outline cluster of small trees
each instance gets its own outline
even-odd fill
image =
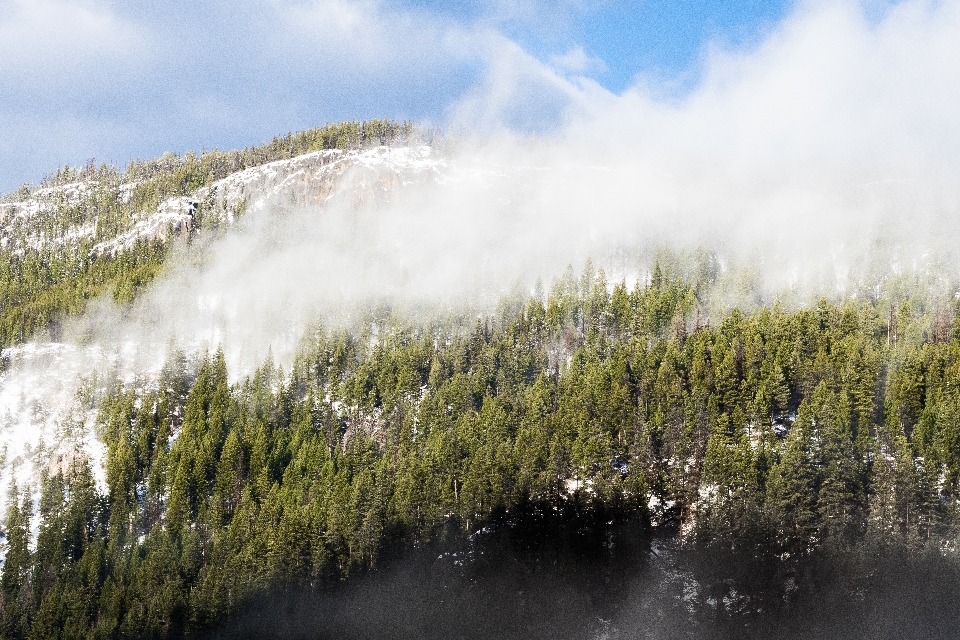
[[[110,256],[90,256],[89,251],[92,243],[84,242],[72,247],[63,247],[40,253],[28,252],[21,256],[11,256],[8,260],[0,262],[0,348],[23,342],[39,334],[55,339],[59,338],[61,322],[67,317],[81,313],[89,300],[108,292],[119,302],[128,302],[159,273],[169,248],[161,241],[138,241],[132,248]]]
[[[99,426],[107,451],[105,493],[98,493],[86,462],[44,479],[36,545],[28,544],[31,503],[14,489],[6,520],[7,558],[0,577],[4,632],[13,637],[77,637],[176,636],[221,622],[264,589],[286,586],[317,588],[377,566],[385,556],[446,536],[458,536],[494,523],[570,521],[604,527],[627,523],[676,523],[689,546],[746,549],[755,561],[736,586],[741,595],[763,587],[764,602],[786,597],[806,559],[824,551],[852,549],[868,538],[919,548],[954,536],[960,477],[960,338],[934,339],[922,316],[904,306],[898,315],[899,341],[889,340],[886,311],[868,303],[828,304],[790,314],[775,306],[749,316],[733,311],[718,326],[696,321],[696,289],[657,270],[650,286],[609,286],[602,273],[560,279],[546,298],[506,301],[494,318],[411,326],[392,316],[375,318],[377,331],[312,333],[288,375],[269,361],[247,380],[230,385],[222,353],[209,355],[192,371],[181,354],[172,356],[156,389],[144,392],[121,388],[101,402]],[[720,565],[705,568],[700,579],[729,585],[737,573]]]

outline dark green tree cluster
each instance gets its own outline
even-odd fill
[[[207,355],[193,370],[175,353],[152,392],[119,387],[100,404],[99,429],[107,448],[105,493],[99,493],[83,460],[43,480],[36,545],[29,544],[30,501],[13,488],[6,523],[7,557],[1,577],[4,631],[11,637],[176,637],[212,626],[236,613],[247,599],[273,587],[320,588],[377,566],[385,557],[441,538],[469,534],[492,524],[564,521],[602,526],[675,523],[686,544],[711,549],[742,548],[758,560],[742,583],[720,563],[703,569],[701,580],[750,596],[752,583],[783,600],[806,559],[827,549],[843,551],[869,538],[918,549],[953,535],[960,480],[960,335],[938,330],[904,305],[893,337],[889,319],[872,304],[828,304],[790,313],[776,306],[748,316],[734,310],[717,326],[698,320],[696,288],[656,269],[648,286],[613,285],[589,267],[579,280],[569,271],[545,299],[507,300],[492,318],[410,325],[385,313],[371,319],[362,331],[312,331],[288,375],[269,361],[245,381],[230,385],[222,352]]]
[[[117,302],[128,302],[159,273],[169,248],[161,240],[149,242],[140,240],[132,248],[113,255],[91,257],[89,251],[93,243],[86,241],[71,247],[62,247],[42,252],[27,252],[22,255],[3,256],[6,260],[0,261],[0,348],[16,344],[42,333],[56,340],[59,335],[62,322],[66,317],[81,313],[90,300],[110,291]]]

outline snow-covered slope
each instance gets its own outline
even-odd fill
[[[0,355],[0,489],[5,492],[12,479],[37,491],[42,470],[55,471],[82,454],[91,458],[97,477],[103,482],[103,448],[95,433],[98,397],[119,383],[144,387],[156,386],[168,341],[172,336],[188,353],[215,347],[229,330],[231,319],[224,320],[212,287],[207,289],[184,311],[170,311],[170,318],[157,320],[171,304],[173,285],[161,290],[139,310],[113,310],[108,304],[90,311],[77,340],[54,343],[30,343],[6,349]],[[138,239],[165,239],[192,229],[197,225],[229,227],[242,217],[269,226],[271,215],[282,210],[310,208],[321,212],[331,199],[356,205],[389,196],[398,186],[444,180],[445,163],[428,148],[379,148],[360,151],[324,150],[243,170],[186,196],[166,200],[155,211],[138,213],[126,231],[92,245],[91,252],[115,254],[131,248]],[[91,182],[35,190],[29,199],[0,205],[0,237],[11,252],[50,243],[65,244],[95,237],[96,215],[83,209],[97,185]],[[66,202],[78,210],[70,225],[51,225],[57,206]],[[129,183],[115,190],[120,199],[132,191]],[[171,318],[193,320],[184,328]]]
[[[84,215],[93,207],[85,207],[100,184],[95,179],[62,185],[36,189],[25,199],[6,202],[0,201],[0,251],[7,250],[21,255],[28,249],[36,250],[48,243],[63,244],[81,239],[94,237],[96,231],[95,220]],[[75,214],[68,217],[58,215],[64,207],[77,209]]]
[[[324,150],[249,168],[226,177],[189,195],[170,198],[162,202],[156,210],[135,212],[128,228],[115,236],[103,239],[92,247],[91,254],[112,253],[131,248],[138,239],[165,239],[170,233],[181,234],[193,228],[200,210],[208,221],[232,223],[241,208],[262,208],[268,204],[299,205],[318,205],[331,196],[336,188],[337,179],[346,170],[354,167],[368,170],[368,177],[380,181],[382,188],[388,188],[398,180],[410,179],[425,172],[437,172],[443,164],[433,156],[429,146],[399,148],[383,147],[361,151]],[[128,202],[136,184],[127,182],[113,187],[90,180],[36,189],[25,199],[0,203],[0,249],[19,253],[51,244],[64,245],[97,238],[98,214],[93,199],[101,188],[120,202]],[[370,186],[362,181],[357,187],[362,190]],[[64,216],[64,208],[75,210]]]

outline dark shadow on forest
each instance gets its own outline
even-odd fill
[[[331,590],[279,590],[246,603],[241,613],[209,636],[217,640],[254,637],[293,639],[445,639],[458,638],[551,639],[685,638],[884,639],[944,639],[960,637],[960,564],[935,550],[918,551],[902,545],[864,546],[857,550],[819,554],[785,572],[782,563],[759,561],[755,552],[678,550],[673,533],[650,535],[628,524],[615,527],[558,527],[535,521],[522,525],[506,523],[455,541],[412,550],[376,570]]]

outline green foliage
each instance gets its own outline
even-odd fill
[[[761,589],[784,597],[803,560],[826,549],[849,549],[868,538],[918,547],[954,536],[960,465],[957,424],[960,340],[888,342],[875,308],[821,304],[790,314],[777,307],[748,316],[735,311],[714,327],[698,323],[694,288],[657,270],[649,286],[612,286],[590,267],[578,280],[569,271],[548,296],[502,307],[498,320],[455,320],[415,328],[388,316],[376,317],[377,335],[319,331],[309,334],[288,375],[268,361],[248,379],[230,385],[222,352],[207,355],[191,372],[182,353],[173,352],[156,388],[144,391],[119,388],[100,404],[99,434],[107,446],[105,495],[96,492],[88,467],[79,459],[69,471],[44,478],[36,547],[27,546],[30,505],[14,487],[7,515],[7,558],[1,578],[4,632],[13,637],[177,637],[209,627],[237,612],[247,598],[276,587],[318,587],[369,570],[408,547],[477,531],[491,524],[568,518],[577,523],[679,524],[685,544],[748,550],[746,566],[705,568],[699,578],[728,590],[732,575],[745,598]],[[902,328],[919,321],[907,311],[898,320]]]

